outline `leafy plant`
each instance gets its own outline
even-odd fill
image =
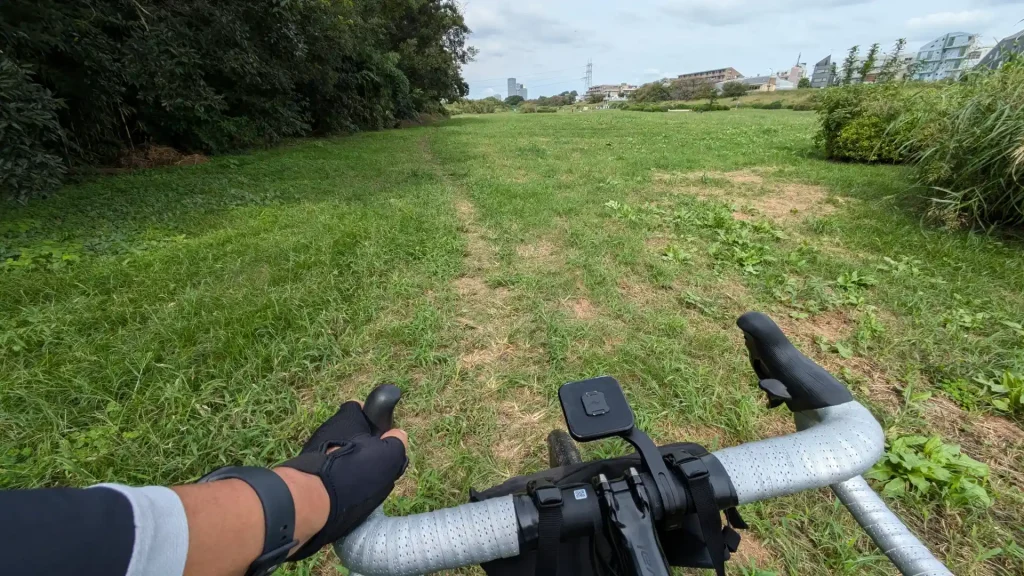
[[[674,262],[680,264],[686,264],[692,262],[692,256],[676,245],[670,244],[665,249],[662,255],[662,258],[667,261]]]
[[[991,401],[992,405],[1003,412],[1024,415],[1024,374],[1008,371],[1004,371],[1000,376],[992,378],[981,376],[975,376],[974,380],[985,387],[986,391],[992,396]]]
[[[889,272],[896,276],[904,276],[917,277],[922,274],[920,268],[923,264],[920,260],[907,256],[902,256],[895,260],[889,257],[884,257],[883,262],[877,266],[878,270]]]
[[[856,271],[848,273],[843,273],[836,281],[836,285],[841,289],[847,291],[855,291],[877,285],[877,279],[869,275],[863,275]]]
[[[966,330],[974,330],[982,328],[986,326],[991,318],[990,314],[983,312],[972,312],[961,308],[957,308],[943,316],[943,323],[946,328],[958,328]]]
[[[950,505],[963,505],[981,507],[992,506],[993,500],[987,489],[989,470],[988,466],[962,453],[958,445],[944,443],[939,437],[914,436],[901,436],[889,442],[884,458],[864,476],[869,479],[883,483],[882,493],[889,498],[911,497],[943,502]]]

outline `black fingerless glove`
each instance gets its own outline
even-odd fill
[[[373,427],[357,402],[349,402],[342,405],[337,413],[318,429],[304,446],[300,455],[280,465],[320,477],[330,497],[330,512],[324,528],[288,560],[297,561],[310,557],[325,546],[347,535],[364,521],[376,508],[382,504],[393,489],[395,482],[404,472],[408,462],[403,442],[396,438],[382,439],[374,434]],[[332,448],[339,448],[328,454]]]

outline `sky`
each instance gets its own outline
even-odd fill
[[[587,61],[593,60],[593,84],[643,83],[684,73],[732,66],[748,77],[791,68],[801,53],[809,68],[831,53],[841,60],[852,45],[861,45],[863,51],[877,41],[886,50],[899,38],[906,38],[911,52],[948,32],[978,33],[990,46],[1024,27],[1024,0],[636,0],[562,0],[555,2],[492,0],[461,0],[467,23],[473,32],[468,42],[479,49],[478,57],[462,70],[471,90],[470,97],[507,96],[507,77],[514,77],[528,89],[530,98],[573,90],[583,92]]]

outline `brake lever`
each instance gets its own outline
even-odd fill
[[[402,393],[400,388],[392,384],[385,384],[377,387],[370,393],[363,405],[363,411],[373,428],[373,435],[380,435],[392,429],[394,422],[394,412],[401,398]]]

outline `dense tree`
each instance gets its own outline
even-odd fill
[[[14,106],[14,97],[39,94],[35,110],[46,110],[57,129],[38,135],[30,147],[67,164],[109,162],[124,149],[146,143],[169,145],[182,150],[215,153],[274,143],[285,137],[387,127],[425,112],[441,111],[441,101],[456,102],[469,92],[460,70],[475,54],[466,44],[469,31],[454,0],[76,0],[6,0],[0,3],[0,56],[8,82],[0,84],[0,115],[20,125],[27,108]],[[14,133],[0,132],[0,165],[14,164]],[[25,187],[14,186],[8,173],[0,193],[25,196]]]
[[[801,78],[798,83],[798,88],[802,89],[811,88],[812,84],[810,79],[805,77],[806,78]]]
[[[876,43],[871,46],[867,55],[859,71],[861,82],[866,83],[869,76],[875,68],[880,50],[880,45]]]
[[[518,95],[514,95],[507,97],[504,101],[504,103],[509,106],[517,106],[523,102],[524,98]]]
[[[740,82],[728,82],[723,85],[722,92],[723,96],[733,98],[743,96],[747,93],[747,86]]]
[[[656,81],[642,86],[635,91],[630,98],[633,101],[643,103],[667,101],[672,99],[672,95],[669,89],[660,81]]]
[[[907,42],[906,38],[902,38],[897,41],[892,50],[885,60],[880,73],[876,82],[882,83],[889,82],[896,79],[900,76],[900,68],[902,65],[903,53],[906,48]]]
[[[586,101],[591,104],[597,104],[603,102],[606,98],[605,94],[596,92],[587,94]]]
[[[708,98],[710,93],[714,89],[713,85],[703,80],[691,79],[677,79],[672,81],[669,88],[670,100],[691,100]]]
[[[850,49],[847,57],[844,61],[842,71],[842,85],[848,85],[852,83],[853,76],[855,72],[855,66],[859,56],[859,46],[855,45]]]
[[[569,105],[575,103],[578,95],[579,94],[575,91],[566,91],[556,95],[548,97],[542,96],[535,100],[535,105],[542,107],[557,107]]]

